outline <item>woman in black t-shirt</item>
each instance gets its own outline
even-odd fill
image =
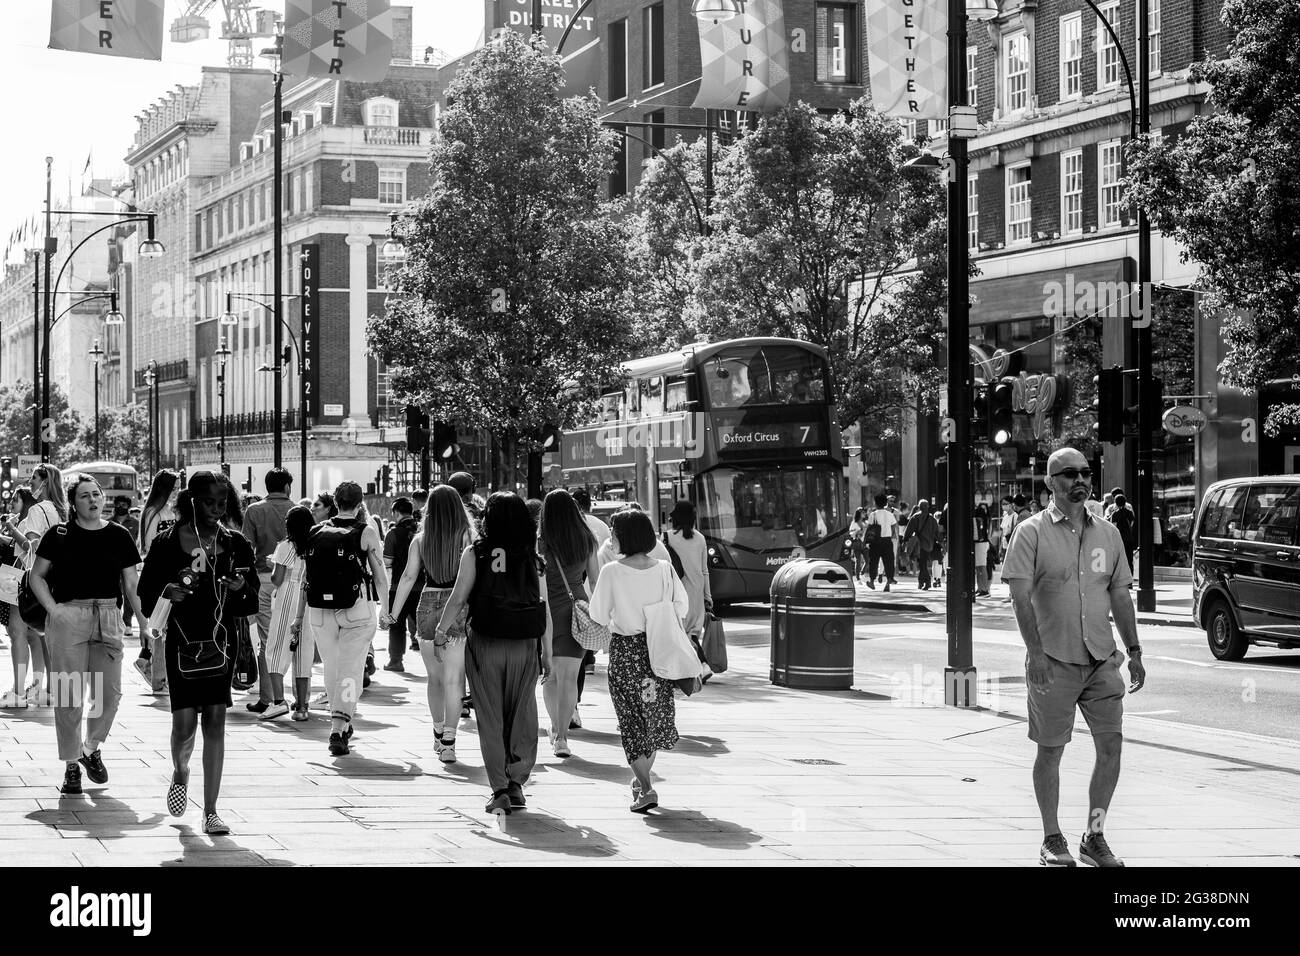
[[[93,476],[77,475],[68,488],[73,515],[67,523],[53,526],[40,540],[30,578],[32,590],[47,614],[46,633],[59,755],[66,765],[63,794],[81,793],[81,765],[85,766],[92,782],[103,784],[109,779],[99,751],[111,729],[120,699],[123,649],[123,620],[117,602],[123,597],[143,620],[137,590],[138,551],[129,531],[103,517],[104,494]],[[82,709],[87,686],[91,703],[84,744],[82,737]]]
[[[177,502],[178,523],[155,540],[146,559],[140,583],[141,603],[151,611],[159,600],[171,601],[163,646],[166,663],[172,713],[171,752],[175,769],[167,796],[168,811],[181,817],[188,803],[189,762],[201,722],[204,741],[203,761],[204,777],[203,830],[210,835],[230,833],[216,811],[223,769],[225,718],[231,701],[231,686],[237,648],[236,638],[240,621],[258,610],[258,585],[252,549],[242,534],[227,527],[228,487],[217,474],[205,470],[193,474]]]

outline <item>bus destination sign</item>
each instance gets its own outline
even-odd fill
[[[809,458],[828,457],[830,453],[825,423],[813,421],[755,421],[753,417],[735,416],[715,412],[715,438],[719,454],[747,453],[756,454],[771,453],[794,454]]]

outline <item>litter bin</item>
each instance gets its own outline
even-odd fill
[[[795,688],[838,690],[851,688],[853,681],[853,657],[855,587],[850,574],[837,564],[822,560],[802,560],[788,563],[775,572],[771,588],[771,684]]]

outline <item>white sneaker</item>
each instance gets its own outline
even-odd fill
[[[327,693],[323,692],[310,700],[310,707],[329,710],[329,698]]]
[[[263,713],[259,715],[259,719],[264,721],[273,719],[289,714],[290,708],[286,700],[279,703],[272,703]]]
[[[452,764],[457,762],[455,743],[448,745],[443,744],[441,750],[438,754],[440,761],[445,764]]]
[[[44,690],[40,684],[31,684],[26,691],[26,698],[29,705],[36,707],[48,707],[53,706],[53,695],[49,692]]]
[[[25,695],[20,695],[16,689],[12,689],[0,697],[0,708],[7,709],[25,709],[28,705],[28,701]]]
[[[569,758],[572,754],[566,739],[562,737],[554,737],[552,743],[554,755],[561,758]]]
[[[441,755],[446,746],[442,743],[441,734],[435,733],[434,746],[435,754]]]
[[[153,683],[152,672],[152,660],[148,658],[137,658],[133,663],[133,667],[142,678],[152,689]]]

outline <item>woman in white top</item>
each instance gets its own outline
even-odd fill
[[[641,511],[623,510],[613,516],[611,529],[624,557],[602,568],[590,605],[591,618],[612,631],[608,685],[618,720],[624,752],[633,773],[631,811],[643,813],[659,805],[650,774],[658,752],[672,749],[679,738],[675,723],[674,682],[657,677],[651,669],[645,631],[645,606],[663,601],[670,594],[677,614],[684,617],[690,605],[685,586],[668,565],[649,556],[657,540],[650,519]]]
[[[887,593],[895,582],[895,553],[894,540],[898,534],[898,520],[891,511],[886,508],[887,496],[883,494],[877,494],[874,499],[876,507],[866,516],[863,528],[863,536],[866,544],[868,557],[867,564],[868,576],[866,582],[868,587],[874,589],[878,570],[882,560],[884,565],[885,583],[884,589]]]
[[[687,500],[678,500],[669,516],[669,521],[674,530],[665,536],[666,545],[680,560],[683,573],[682,580],[688,595],[689,607],[683,623],[687,634],[695,646],[697,654],[704,665],[704,681],[712,676],[701,646],[704,629],[713,606],[707,562],[707,546],[702,535],[696,532],[697,511],[694,503]]]
[[[315,524],[310,508],[298,505],[290,509],[285,518],[286,538],[277,544],[271,558],[273,595],[265,658],[272,691],[272,704],[258,716],[260,720],[274,719],[290,712],[284,693],[284,676],[292,659],[295,683],[295,699],[291,720],[307,721],[315,645],[311,628],[296,628],[304,595],[303,586],[310,533]]]
[[[157,536],[171,528],[177,521],[177,501],[182,488],[178,473],[169,469],[161,469],[155,475],[150,485],[148,497],[141,513],[139,535],[139,549],[142,557],[146,557],[152,543]],[[156,694],[165,692],[167,684],[165,662],[161,654],[155,661],[148,626],[141,626],[139,635],[140,649],[138,657],[133,666]]]
[[[34,565],[37,547],[45,532],[68,519],[69,508],[61,474],[53,465],[41,464],[34,469],[30,484],[37,503],[29,509],[26,517],[17,527],[23,541],[15,541],[16,549],[25,551],[25,567],[31,569]],[[41,706],[52,706],[53,700],[49,685],[49,673],[47,668],[44,691],[39,682],[27,689],[25,702]],[[47,663],[50,658],[45,632],[26,627],[29,643],[33,637],[39,646],[41,659]],[[6,697],[2,706],[26,706]],[[33,644],[33,658],[37,650]]]
[[[10,607],[9,619],[6,626],[10,639],[14,686],[0,698],[0,707],[7,709],[25,709],[34,697],[38,704],[44,701],[46,660],[41,632],[27,626],[15,605]],[[11,511],[4,515],[0,533],[12,546],[17,567],[22,570],[30,570],[34,559],[37,541],[28,538],[27,533],[34,525],[26,519],[39,509],[31,488],[24,486],[17,489],[10,503]],[[53,503],[45,502],[42,508],[49,509],[36,519],[36,526],[44,525],[51,515],[56,519],[58,514]]]
[[[597,552],[597,559],[601,567],[605,565],[619,560],[623,555],[619,548],[616,535],[611,526],[611,532],[609,536],[600,546]],[[648,554],[653,559],[671,563],[670,555],[662,541],[655,537],[653,545]],[[644,513],[644,510],[638,502],[630,502],[621,510],[629,510]]]

